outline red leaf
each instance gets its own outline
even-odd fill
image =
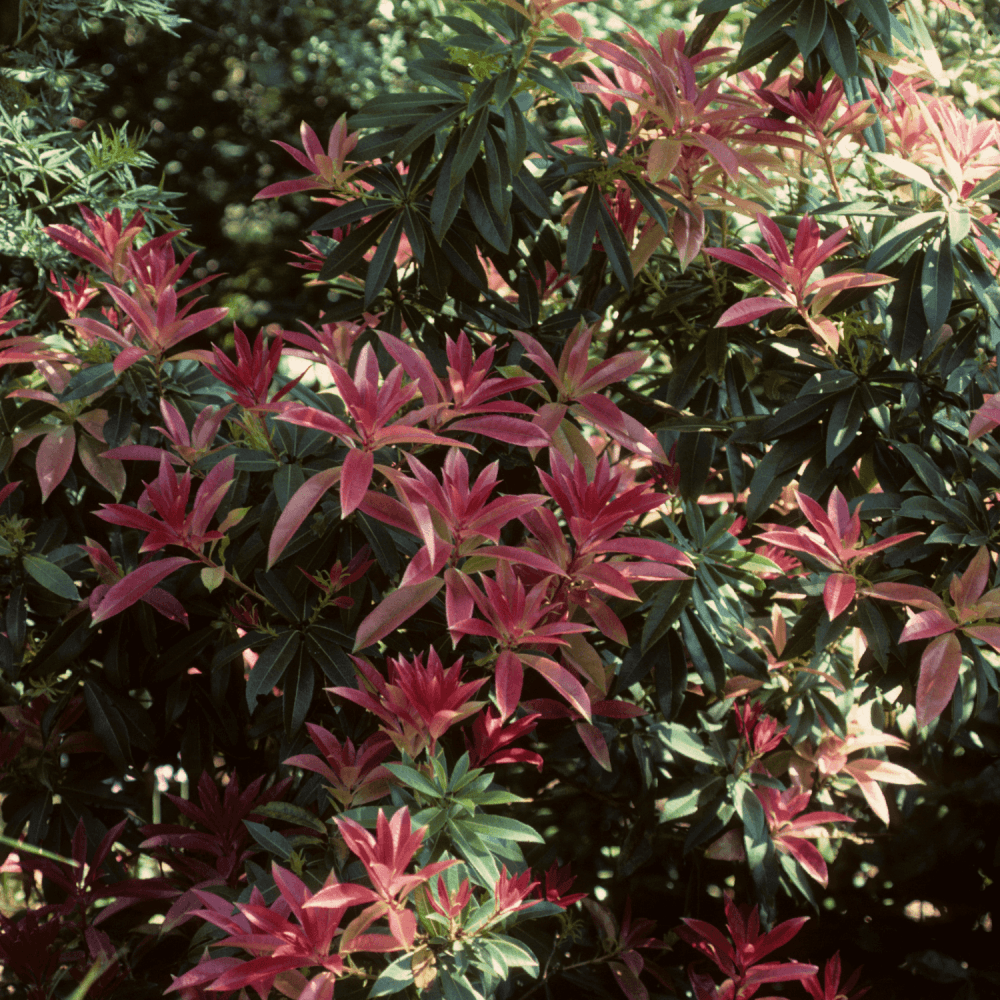
[[[996,625],[969,626],[964,630],[966,634],[982,640],[992,647],[995,651],[1000,652],[1000,626]]]
[[[379,641],[398,627],[435,596],[444,583],[441,578],[436,577],[422,583],[400,588],[386,596],[383,600],[360,624],[357,631],[354,653]]]
[[[74,428],[68,424],[47,433],[40,444],[36,461],[36,471],[42,492],[42,499],[44,503],[64,477],[70,466],[75,450],[76,441]]]
[[[608,746],[600,730],[594,724],[577,721],[576,726],[577,732],[593,758],[601,768],[608,772],[612,771]]]
[[[856,580],[852,575],[837,573],[828,577],[824,589],[824,603],[831,622],[849,607],[855,596],[856,590]]]
[[[340,491],[341,515],[344,519],[360,505],[370,484],[374,467],[374,458],[373,453],[359,449],[350,449],[344,461],[340,478]]]
[[[545,656],[522,656],[522,661],[542,675],[559,694],[590,723],[591,720],[591,706],[590,699],[582,685],[568,670]]]
[[[109,588],[92,614],[93,622],[98,623],[119,613],[138,601],[154,587],[177,569],[194,561],[186,557],[175,556],[147,564],[136,569]]]
[[[771,297],[758,296],[745,299],[726,310],[716,323],[716,327],[726,327],[742,325],[778,310],[790,308],[788,304],[782,301]]]
[[[340,480],[341,471],[338,467],[323,470],[305,482],[293,495],[280,515],[273,531],[268,550],[268,570],[272,567],[298,529],[315,506],[327,491]]]
[[[916,698],[916,721],[919,726],[925,726],[939,717],[950,700],[957,681],[962,659],[960,642],[954,633],[948,633],[933,640],[924,651],[922,658]]]
[[[958,626],[946,615],[935,609],[930,609],[919,613],[910,618],[902,630],[899,641],[903,642],[934,637],[946,633],[954,631]]]
[[[497,698],[502,720],[507,720],[517,708],[520,699],[523,683],[523,669],[520,660],[517,655],[509,650],[505,650],[500,653],[496,664],[495,677]]]

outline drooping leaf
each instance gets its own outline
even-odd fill
[[[379,641],[399,627],[429,601],[431,600],[444,584],[444,580],[439,577],[435,577],[421,583],[399,588],[387,595],[377,607],[359,624],[356,635],[354,651],[362,650]]]

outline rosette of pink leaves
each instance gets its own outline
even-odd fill
[[[769,529],[758,535],[759,539],[783,549],[800,552],[812,557],[831,572],[824,586],[824,603],[831,621],[843,613],[854,600],[857,590],[857,563],[923,532],[906,532],[866,545],[861,545],[861,523],[857,509],[851,514],[846,500],[838,488],[834,487],[829,498],[826,511],[813,499],[797,491],[795,495],[798,506],[814,530],[803,527],[789,528],[778,525],[764,526]]]
[[[774,787],[755,786],[753,790],[763,807],[771,838],[777,850],[795,858],[812,878],[826,887],[828,880],[828,872],[825,860],[811,840],[828,835],[823,825],[832,822],[855,822],[852,818],[841,813],[829,811],[804,812],[808,807],[811,798],[810,793],[796,786],[780,791]]]
[[[820,265],[849,243],[842,238],[849,230],[844,227],[821,241],[819,225],[808,214],[800,221],[791,255],[777,224],[761,212],[757,217],[759,229],[771,251],[770,255],[757,245],[743,244],[747,253],[726,248],[704,248],[706,254],[750,273],[766,282],[772,294],[747,298],[726,310],[716,323],[719,328],[746,324],[778,310],[790,308],[796,311],[816,337],[834,351],[839,348],[840,337],[835,325],[820,315],[838,294],[849,289],[879,286],[897,279],[880,274],[843,271],[812,281],[811,276]]]
[[[797,962],[761,961],[766,956],[792,939],[809,918],[802,917],[784,921],[765,934],[760,933],[758,908],[738,908],[727,895],[725,902],[725,910],[731,942],[711,923],[693,918],[684,918],[683,924],[674,930],[678,936],[711,960],[726,977],[726,981],[719,990],[710,976],[697,971],[694,965],[689,967],[688,974],[697,1000],[749,1000],[764,984],[793,981],[802,982],[819,971],[816,966]]]
[[[937,719],[952,697],[962,662],[962,651],[958,633],[979,639],[1000,653],[1000,624],[995,623],[1000,617],[1000,587],[985,593],[993,563],[988,550],[984,545],[978,551],[962,575],[953,575],[948,588],[952,603],[949,608],[940,597],[928,588],[902,583],[884,582],[875,584],[864,591],[866,596],[897,602],[920,610],[911,616],[903,629],[899,642],[931,638],[922,655],[916,697],[916,718],[918,726],[925,726]]]

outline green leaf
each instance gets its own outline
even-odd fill
[[[76,373],[70,380],[66,388],[58,397],[61,402],[67,402],[83,398],[98,393],[115,384],[117,377],[114,372],[112,361],[89,366]]]
[[[591,184],[578,202],[569,226],[566,247],[566,265],[569,275],[576,275],[583,267],[590,256],[594,238],[601,218],[599,203],[603,201],[600,189],[596,184]]]
[[[924,311],[930,331],[934,334],[947,320],[951,307],[954,284],[954,266],[952,258],[951,242],[946,232],[940,232],[928,247],[925,253],[921,275],[921,294]]]
[[[692,731],[678,723],[668,722],[657,723],[650,727],[663,745],[667,749],[674,755],[679,755],[706,764],[715,765],[720,763],[716,755],[709,753],[701,742]]]
[[[537,975],[538,963],[532,952],[519,942],[505,935],[499,934],[491,934],[487,939],[489,944],[501,953],[508,967],[518,967],[525,968],[532,975]]]
[[[311,704],[315,686],[315,672],[311,663],[302,657],[306,650],[300,650],[292,666],[286,671],[282,686],[283,723],[286,735],[291,738],[301,729]]]
[[[447,824],[448,833],[457,852],[471,868],[475,882],[491,890],[501,875],[490,851],[478,836],[471,832],[465,833],[459,823],[450,819]]]
[[[80,601],[80,596],[77,588],[70,576],[62,569],[43,557],[34,555],[25,555],[22,560],[23,568],[36,582],[49,591],[67,600]]]
[[[851,26],[837,7],[828,6],[826,26],[822,40],[823,50],[832,68],[843,81],[857,75],[859,66],[858,61],[857,42]]]
[[[246,684],[246,698],[248,707],[251,712],[255,710],[257,699],[279,684],[289,663],[298,650],[302,634],[296,630],[285,630],[278,635],[261,653],[251,671]]]
[[[826,27],[827,17],[827,5],[826,0],[803,0],[798,9],[795,31],[795,38],[799,51],[804,58],[810,55],[822,38]]]
[[[968,235],[971,229],[971,219],[969,209],[966,204],[953,204],[948,207],[948,235],[953,246],[961,243]]]
[[[480,152],[489,121],[490,109],[486,107],[479,110],[473,117],[470,123],[462,132],[456,148],[454,159],[451,164],[447,183],[451,189],[456,187],[463,179]]]
[[[254,805],[253,814],[280,821],[296,826],[306,827],[324,835],[328,832],[325,824],[317,817],[304,808],[285,801],[276,800],[260,805]]]
[[[512,173],[516,174],[521,170],[527,150],[527,135],[523,113],[514,100],[509,100],[503,105],[504,129],[506,140],[507,159]]]
[[[407,786],[433,799],[442,799],[443,792],[425,776],[415,769],[403,764],[388,763],[384,765],[397,779]]]
[[[826,462],[831,465],[835,459],[839,455],[854,442],[866,412],[859,397],[859,392],[845,393],[838,397],[836,402],[831,410],[827,421]]]
[[[367,310],[385,286],[395,265],[395,258],[399,247],[404,219],[401,211],[394,215],[388,228],[379,242],[375,253],[369,265],[365,281],[364,303]]]
[[[291,855],[293,848],[289,841],[282,835],[261,824],[248,820],[242,821],[255,841],[267,851],[287,861]]]
[[[855,0],[855,4],[861,14],[877,31],[887,45],[891,45],[892,31],[892,22],[890,12],[885,0]]]
[[[966,197],[967,201],[974,201],[979,199],[986,195],[991,194],[1000,187],[1000,170],[997,170],[988,177],[978,182]]]
[[[84,694],[93,729],[104,745],[106,751],[118,769],[123,770],[127,767],[131,754],[126,725],[119,711],[107,700],[100,688],[87,679],[84,683]]]
[[[558,65],[544,58],[540,59],[528,68],[525,75],[545,89],[566,101],[575,108],[582,103],[582,95],[577,91],[568,75]]]
[[[465,188],[465,197],[467,208],[475,226],[486,241],[503,253],[508,252],[513,233],[509,212],[506,223],[503,223],[488,199],[488,183],[486,179],[484,165],[477,163],[468,173]]]
[[[923,212],[903,220],[879,241],[872,251],[864,270],[868,272],[877,272],[903,255],[908,249],[921,240],[944,222],[944,214],[940,212]]]
[[[688,212],[688,208],[676,198],[654,189],[636,177],[625,176],[626,182],[639,202],[665,233],[669,232],[670,226],[670,221],[660,203],[661,198],[671,204],[679,211]]]
[[[920,275],[923,261],[923,251],[918,251],[906,262],[894,287],[893,296],[887,311],[890,326],[888,345],[893,358],[902,363],[909,361],[919,353],[928,331],[922,300]]]
[[[463,830],[476,832],[480,836],[519,842],[544,843],[544,838],[528,825],[512,818],[490,814],[460,820]]]
[[[365,254],[376,242],[397,215],[392,211],[384,211],[377,214],[365,224],[353,231],[335,247],[324,263],[318,275],[319,281],[328,281],[340,276],[362,260]]]
[[[917,475],[935,496],[947,498],[952,494],[947,482],[941,472],[920,446],[914,444],[893,442],[893,447],[905,457]]]
[[[597,201],[599,212],[597,220],[597,229],[613,272],[627,292],[631,293],[633,281],[633,274],[628,250],[625,246],[621,232],[610,214],[604,199],[600,197]]]
[[[400,992],[408,987],[413,981],[411,966],[412,955],[406,954],[395,960],[383,970],[373,985],[368,995],[370,997],[380,997]]]
[[[353,641],[330,627],[320,624],[314,624],[309,627],[305,637],[306,651],[320,667],[326,678],[335,685],[346,686],[354,686],[354,669],[346,651]]]
[[[800,0],[776,0],[761,11],[748,26],[744,36],[743,44],[740,51],[740,56],[751,49],[770,40],[791,17],[800,6]]]

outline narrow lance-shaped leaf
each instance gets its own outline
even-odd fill
[[[441,578],[436,577],[421,583],[399,588],[386,596],[382,601],[358,626],[354,650],[356,652],[378,642],[401,625],[429,601],[445,583]]]
[[[936,637],[926,648],[922,657],[916,699],[916,721],[919,726],[926,726],[940,716],[950,700],[957,682],[962,659],[961,644],[953,632]]]

